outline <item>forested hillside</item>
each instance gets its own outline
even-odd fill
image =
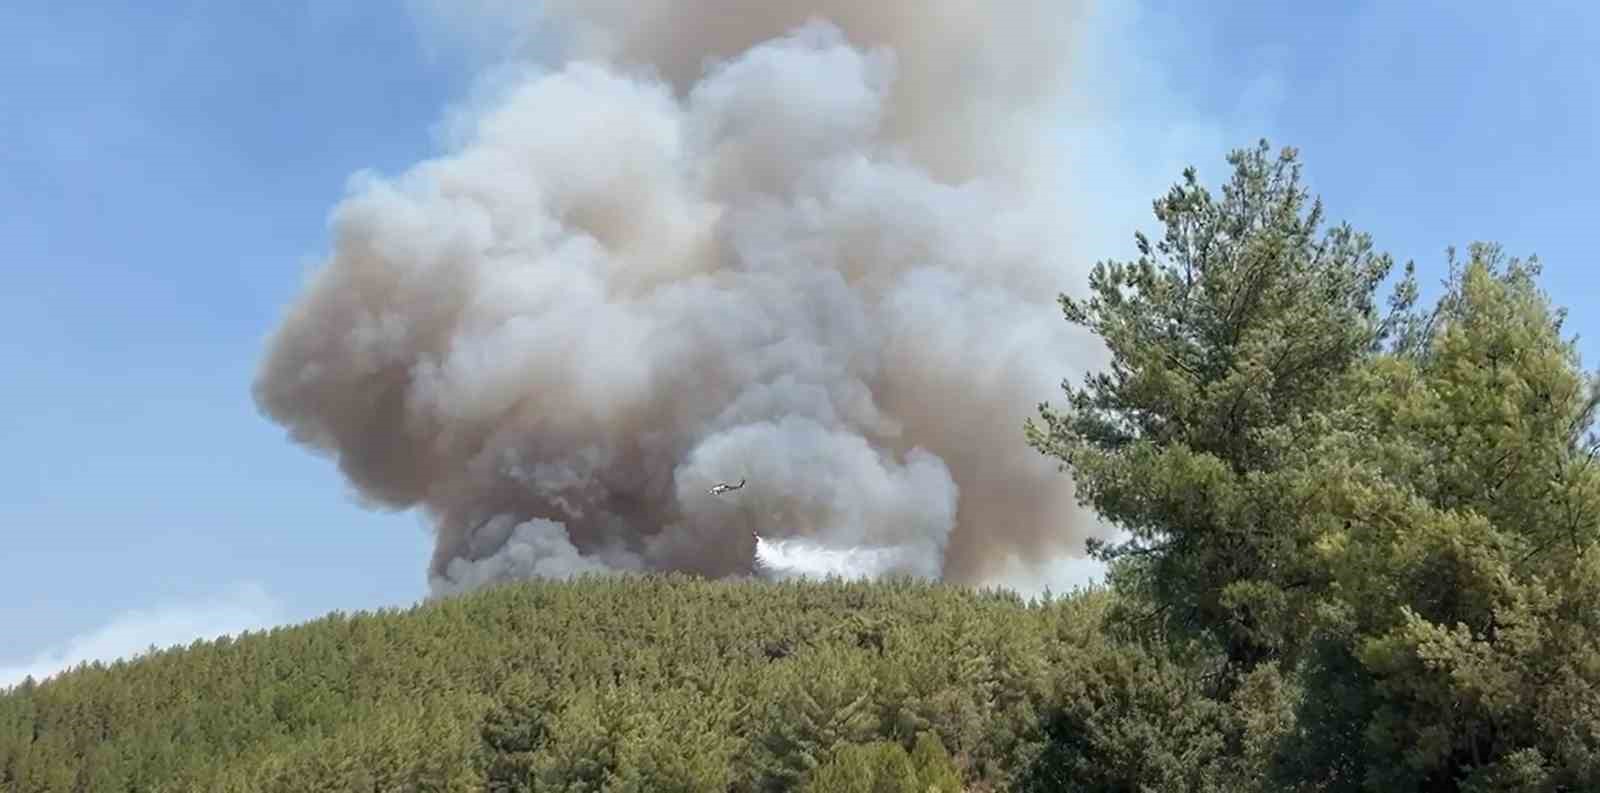
[[[559,790],[564,791],[1541,791],[1600,791],[1600,443],[1592,433],[1600,391],[1564,330],[1565,315],[1538,287],[1539,266],[1479,243],[1457,260],[1429,309],[1413,276],[1348,225],[1321,229],[1323,208],[1301,187],[1296,153],[1262,146],[1232,153],[1233,175],[1216,196],[1190,172],[1154,205],[1165,234],[1138,238],[1139,259],[1098,265],[1083,299],[1062,298],[1064,317],[1105,341],[1111,365],[1065,387],[1064,404],[1043,406],[1017,437],[1062,463],[1063,483],[1130,539],[1092,549],[1111,564],[1109,587],[1042,604],[930,583],[770,583],[667,576],[513,584],[398,612],[344,616],[75,672],[0,695],[0,789],[11,791]]]
[[[543,789],[688,790],[782,790],[817,780],[821,789],[838,790],[839,764],[912,765],[931,782],[953,791],[957,777],[996,785],[1025,778],[1043,743],[1039,714],[1059,712],[1063,697],[1091,710],[1115,705],[1093,692],[1127,675],[1157,674],[1105,644],[1096,625],[1107,601],[1103,594],[1029,608],[1012,596],[978,594],[927,584],[771,584],[664,577],[513,585],[398,612],[331,616],[313,623],[162,652],[132,663],[87,667],[0,698],[0,788],[19,791],[114,790],[522,790],[535,778]],[[1150,697],[1182,699],[1151,677]]]

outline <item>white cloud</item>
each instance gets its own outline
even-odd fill
[[[287,622],[287,615],[281,603],[256,584],[245,584],[201,603],[167,604],[151,608],[126,611],[101,626],[41,652],[22,664],[0,667],[0,688],[16,685],[29,676],[39,681],[84,662],[99,660],[105,662],[142,655],[153,645],[158,648],[186,645],[197,639],[211,639],[248,630],[260,630]]]

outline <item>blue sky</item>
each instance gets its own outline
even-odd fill
[[[0,548],[0,686],[8,670],[41,670],[64,657],[95,657],[344,609],[406,604],[421,596],[429,537],[417,516],[367,512],[356,505],[330,463],[292,444],[256,411],[248,390],[263,340],[327,244],[326,219],[352,173],[369,168],[392,174],[436,152],[435,125],[470,86],[472,58],[403,3],[312,2],[123,4],[27,0],[0,6],[0,337],[0,442]],[[1600,279],[1587,276],[1588,221],[1599,215],[1596,94],[1600,12],[1589,3],[1530,3],[1517,15],[1491,3],[1320,4],[1230,2],[1222,12],[1170,0],[1108,10],[1098,48],[1079,76],[1105,109],[1092,118],[1063,119],[1063,145],[1082,150],[1082,190],[1098,212],[1090,258],[1128,255],[1133,228],[1152,229],[1148,203],[1193,162],[1214,182],[1227,149],[1262,137],[1301,148],[1309,180],[1335,219],[1349,219],[1401,259],[1414,258],[1428,283],[1442,276],[1444,247],[1487,238],[1545,259],[1545,282],[1585,337],[1600,335]],[[1586,363],[1600,349],[1584,341]]]

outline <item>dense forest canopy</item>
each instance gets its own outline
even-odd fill
[[[1430,310],[1421,310],[1411,265],[1394,279],[1394,262],[1346,224],[1319,232],[1322,203],[1308,200],[1295,150],[1273,154],[1265,143],[1229,156],[1235,170],[1218,198],[1199,185],[1192,169],[1154,208],[1166,231],[1158,242],[1138,236],[1139,259],[1096,266],[1088,301],[1061,300],[1068,319],[1096,331],[1113,353],[1110,367],[1066,388],[1068,404],[1028,424],[1030,442],[1062,460],[1085,499],[1134,538],[1098,552],[1114,562],[1114,583],[1133,604],[1122,623],[1185,653],[1206,672],[1211,696],[1228,700],[1264,679],[1286,684],[1292,724],[1271,751],[1276,786],[1326,790],[1578,790],[1600,785],[1600,563],[1600,477],[1592,428],[1600,391],[1562,330],[1564,316],[1537,287],[1538,261],[1509,258],[1494,244],[1472,244],[1464,261],[1452,249],[1442,295]]]
[[[1564,313],[1538,288],[1539,265],[1483,243],[1449,255],[1449,274],[1434,305],[1422,308],[1415,276],[1346,224],[1323,228],[1323,207],[1302,188],[1297,153],[1261,145],[1231,153],[1232,175],[1216,195],[1191,170],[1153,206],[1163,235],[1136,237],[1138,258],[1098,264],[1086,299],[1061,298],[1065,318],[1103,339],[1111,362],[1041,408],[1016,439],[1058,460],[1080,499],[1131,539],[1092,550],[1110,563],[1109,585],[1042,602],[909,579],[873,583],[712,581],[676,575],[516,583],[404,610],[348,615],[81,668],[0,694],[0,789],[9,791],[594,790],[1574,791],[1600,789],[1600,476],[1592,430],[1600,389],[1563,332]]]

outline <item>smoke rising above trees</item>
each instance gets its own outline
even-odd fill
[[[895,572],[983,583],[1014,563],[1078,554],[1100,525],[1076,506],[1069,481],[1021,441],[1021,422],[1060,379],[1097,353],[1096,343],[1060,321],[1054,297],[1074,280],[1047,120],[1061,106],[1075,10],[1053,3],[706,3],[549,4],[570,57],[553,69],[529,68],[459,124],[457,146],[392,178],[363,175],[333,214],[333,250],[274,332],[254,386],[258,404],[298,442],[335,458],[342,473],[374,506],[423,509],[438,535],[428,575],[436,593],[497,581],[600,570],[679,570],[717,576],[752,573],[753,531],[830,548],[895,548]],[[738,494],[708,496],[711,483],[749,478]]]

